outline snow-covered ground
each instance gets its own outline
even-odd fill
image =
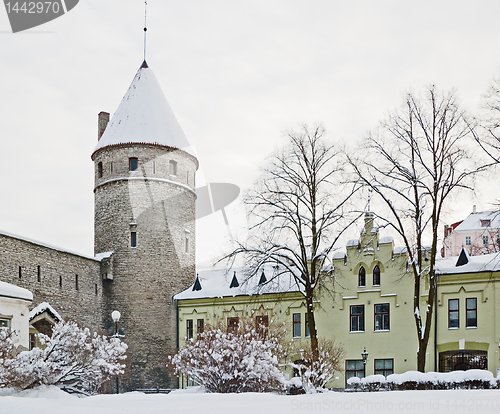
[[[249,393],[245,394],[207,394],[189,390],[179,390],[166,395],[147,395],[139,393],[130,393],[118,395],[104,395],[82,398],[69,395],[52,386],[37,390],[26,391],[16,394],[7,395],[4,389],[0,394],[0,414],[36,413],[53,414],[126,414],[130,413],[145,414],[189,413],[218,414],[230,413],[245,414],[266,413],[279,414],[309,412],[368,413],[451,413],[480,412],[484,414],[500,412],[500,390],[442,391],[401,391],[366,393],[343,393],[331,392],[313,395],[287,396]]]

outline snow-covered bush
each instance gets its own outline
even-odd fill
[[[319,348],[319,358],[314,361],[312,349],[309,342],[304,346],[297,346],[295,353],[301,357],[290,365],[301,379],[302,386],[307,393],[313,393],[317,390],[322,390],[326,388],[328,383],[333,377],[336,371],[342,370],[342,360],[345,353],[343,348],[332,340],[328,340],[324,338],[320,338],[318,342]]]
[[[490,371],[484,370],[471,369],[466,371],[455,371],[446,373],[432,372],[423,373],[416,371],[410,371],[400,374],[393,374],[386,377],[379,375],[371,375],[361,379],[355,377],[348,379],[347,383],[349,388],[359,391],[400,390],[417,390],[460,389],[482,389],[499,388],[499,380],[494,378],[493,374]]]
[[[7,328],[0,328],[0,388],[4,387],[9,379],[9,370],[10,362],[15,355],[15,351],[13,337],[17,333]]]
[[[10,386],[24,389],[31,388],[41,385],[64,385],[88,392],[96,392],[101,385],[112,376],[122,373],[125,366],[119,362],[126,358],[125,353],[128,346],[117,338],[108,338],[91,333],[88,328],[80,328],[75,322],[60,322],[54,326],[52,336],[38,334],[38,340],[43,347],[21,352],[15,356],[5,357],[0,373],[1,382],[0,386]],[[3,345],[0,336],[0,347],[9,345]]]
[[[278,368],[278,356],[281,350],[281,346],[277,338],[263,335],[248,325],[240,324],[238,332],[226,333],[224,329],[218,328],[212,328],[199,335],[196,341],[190,341],[183,347],[170,359],[170,363],[174,368],[176,375],[185,375],[204,387],[207,392],[227,393],[260,392],[283,389],[284,379]]]

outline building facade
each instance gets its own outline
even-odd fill
[[[442,257],[458,256],[464,247],[469,255],[480,255],[500,251],[500,211],[490,211],[476,212],[476,206],[473,206],[473,211],[465,220],[445,226],[442,253]]]
[[[320,295],[314,308],[318,336],[333,340],[344,347],[343,371],[338,373],[328,386],[343,389],[348,378],[377,374],[388,375],[417,369],[417,342],[413,304],[413,279],[407,268],[407,255],[405,249],[395,247],[392,237],[380,237],[378,228],[373,226],[373,214],[366,212],[364,226],[358,239],[348,241],[345,251],[339,251],[333,254],[334,277],[329,280],[329,294]],[[497,292],[500,287],[500,254],[469,257],[464,251],[464,256],[438,260],[437,269],[438,275],[437,304],[426,357],[426,371],[447,371],[477,368],[490,370],[495,376],[500,368],[499,344],[500,340],[500,297]],[[278,287],[269,292],[247,290],[244,294],[231,291],[229,273],[224,280],[208,272],[200,272],[199,279],[201,289],[194,291],[190,288],[176,296],[179,312],[179,336],[183,344],[186,337],[195,339],[199,319],[228,321],[236,316],[267,314],[267,318],[287,322],[287,341],[304,341],[308,339],[305,300],[298,289]],[[422,286],[421,309],[425,309],[428,287],[425,279]],[[368,354],[367,362],[363,362],[362,353],[366,350]],[[289,377],[294,373],[289,369],[286,373]]]

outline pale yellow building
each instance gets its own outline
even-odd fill
[[[392,237],[379,237],[379,228],[373,227],[373,213],[366,213],[364,226],[359,239],[348,241],[345,251],[336,251],[332,257],[334,276],[328,278],[315,303],[315,317],[319,337],[332,338],[345,349],[344,371],[337,373],[328,386],[342,389],[349,377],[376,374],[387,375],[417,369],[417,343],[413,304],[413,277],[408,271],[406,249],[395,247]],[[426,357],[426,371],[447,371],[475,368],[489,369],[495,376],[500,368],[499,350],[500,336],[500,269],[500,254],[469,257],[465,254],[459,258],[455,257],[438,260],[437,266],[438,278],[437,305],[434,310],[438,329],[433,326]],[[238,318],[265,318],[269,321],[286,322],[288,341],[307,341],[308,333],[304,298],[290,276],[273,277],[279,270],[270,266],[244,284],[244,273],[218,269],[201,272],[192,287],[174,297],[178,308],[178,336],[182,347],[185,337],[196,340],[196,334],[206,326],[222,320],[231,330],[231,325],[237,323]],[[422,287],[421,308],[425,308],[427,288],[425,280]],[[366,365],[361,357],[365,349],[368,354]],[[284,374],[288,377],[294,374],[289,368]]]

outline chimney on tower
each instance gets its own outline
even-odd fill
[[[110,115],[109,113],[101,111],[98,115],[98,139],[99,141],[106,128],[109,121]]]
[[[476,212],[476,205],[473,205],[473,209],[472,213],[475,214]]]

